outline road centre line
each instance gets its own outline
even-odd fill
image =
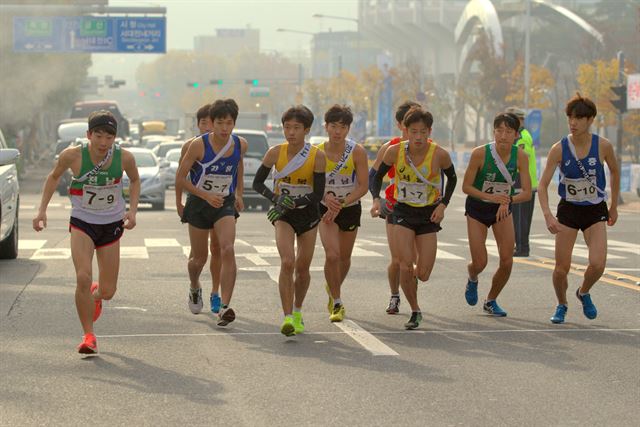
[[[399,354],[356,323],[349,319],[339,322],[335,322],[334,325],[336,326],[371,353],[375,356],[397,356]]]
[[[620,277],[635,282],[640,282],[640,277],[622,273],[609,269],[605,269],[604,274],[615,277],[618,281]],[[572,268],[579,270],[586,270],[587,265],[583,265],[572,263]],[[539,259],[546,263],[554,264],[556,260],[548,258],[540,257]]]

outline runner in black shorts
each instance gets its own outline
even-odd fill
[[[361,217],[362,209],[361,204],[345,207],[340,210],[339,214],[335,217],[334,222],[338,227],[340,231],[347,232],[356,231],[361,225]],[[320,204],[320,215],[324,216],[329,209],[325,206]]]

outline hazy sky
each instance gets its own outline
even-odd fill
[[[159,6],[167,8],[167,49],[193,49],[193,38],[198,35],[213,35],[216,28],[254,28],[260,30],[260,45],[262,50],[277,50],[285,53],[309,49],[310,36],[276,31],[277,27],[311,32],[353,30],[357,29],[357,23],[349,21],[311,17],[314,13],[357,18],[357,0],[187,0],[144,1],[128,0],[110,0],[110,6]],[[135,70],[140,63],[154,60],[158,55],[140,54],[92,54],[93,64],[89,74],[96,75],[112,74],[116,78],[133,79]]]

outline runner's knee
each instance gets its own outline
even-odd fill
[[[111,287],[100,287],[100,295],[101,299],[106,300],[111,300],[115,294],[116,290],[116,286],[115,285]]]
[[[603,259],[600,259],[596,260],[590,260],[589,263],[589,268],[593,271],[600,274],[603,274],[606,266],[606,261]]]
[[[426,268],[422,269],[416,269],[416,277],[421,281],[425,282],[429,280],[430,276],[430,271]]]
[[[570,268],[570,266],[566,265],[556,265],[553,272],[553,276],[557,278],[564,278],[568,275]]]
[[[221,249],[219,244],[217,244],[211,243],[209,248],[212,256],[217,258],[221,256]]]
[[[226,260],[229,261],[235,259],[235,253],[233,244],[229,244],[220,247],[220,254],[221,258]]]
[[[197,256],[192,254],[192,255],[188,262],[191,266],[199,268],[203,268],[206,263],[208,257],[204,256]]]
[[[339,252],[335,251],[327,251],[325,254],[327,264],[330,265],[334,266],[341,262]]]
[[[295,264],[295,262],[293,258],[285,257],[283,257],[281,261],[281,271],[287,274],[292,274],[294,270]]]
[[[78,271],[76,274],[76,278],[78,286],[87,286],[87,290],[91,284],[92,280],[92,277],[91,272],[83,271]]]

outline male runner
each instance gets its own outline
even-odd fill
[[[547,163],[538,187],[540,203],[548,230],[555,235],[555,267],[552,278],[558,303],[555,314],[550,319],[552,323],[563,323],[568,309],[567,296],[568,282],[567,278],[571,265],[571,258],[578,230],[582,231],[589,253],[589,262],[583,278],[582,284],[576,291],[576,296],[582,305],[583,313],[588,319],[596,319],[597,310],[591,298],[590,290],[603,273],[606,265],[607,241],[606,223],[611,227],[617,222],[617,205],[620,188],[620,173],[612,145],[608,140],[590,132],[590,127],[597,114],[596,105],[588,98],[577,94],[567,102],[565,112],[568,119],[570,134],[552,146],[547,159]],[[558,193],[561,199],[558,205],[555,218],[550,211],[548,197],[548,187],[556,167],[560,167],[560,181],[558,187]],[[606,182],[604,167],[605,161],[609,169],[611,181],[611,199],[609,209],[607,205]]]
[[[433,268],[437,250],[437,232],[441,229],[440,224],[444,217],[444,212],[453,194],[457,178],[448,152],[429,139],[434,119],[430,113],[420,108],[414,107],[409,110],[403,120],[409,140],[387,148],[383,161],[374,178],[373,197],[378,198],[384,176],[394,164],[396,169],[395,181],[396,185],[394,197],[397,201],[393,213],[395,241],[405,243],[395,245],[398,252],[400,263],[400,283],[412,311],[411,317],[405,325],[405,329],[416,329],[422,321],[422,315],[417,296],[417,280],[427,281]],[[443,172],[447,177],[446,189],[443,197],[441,194]],[[418,261],[414,269],[414,243]]]
[[[395,166],[392,166],[387,175],[392,180],[385,190],[385,201],[378,198],[374,198],[370,213],[372,217],[380,217],[385,220],[386,226],[386,234],[391,257],[390,262],[387,268],[388,280],[391,294],[389,303],[386,310],[387,314],[398,314],[400,305],[399,260],[397,252],[394,246],[394,239],[392,215],[393,208],[396,202],[394,197],[395,187],[394,179],[395,175]],[[421,107],[418,103],[411,101],[406,101],[399,106],[395,114],[396,125],[402,133],[402,137],[396,137],[381,146],[379,150],[375,161],[369,172],[369,186],[371,191],[375,175],[384,157],[386,150],[390,147],[408,139],[407,133],[402,123],[404,117],[409,110],[413,107]]]
[[[134,157],[131,153],[114,143],[117,132],[117,122],[112,113],[102,110],[91,113],[88,119],[87,143],[65,149],[45,181],[40,205],[37,216],[33,220],[33,230],[42,231],[47,225],[46,209],[61,177],[67,169],[71,169],[73,177],[70,187],[72,208],[69,226],[71,253],[76,273],[75,304],[84,333],[83,340],[77,348],[80,354],[95,354],[98,350],[93,324],[100,316],[102,309],[102,300],[110,300],[115,295],[120,261],[120,239],[125,229],[133,229],[136,224],[136,214],[140,191],[140,180]],[[130,209],[125,213],[125,202],[122,192],[122,176],[124,170],[130,181]],[[92,283],[92,262],[95,251],[98,264],[98,283]]]
[[[290,108],[283,114],[282,121],[286,142],[270,148],[264,156],[262,164],[256,173],[253,184],[254,190],[272,201],[274,205],[267,214],[269,220],[275,226],[275,238],[281,261],[279,280],[279,290],[283,311],[285,317],[280,329],[285,336],[290,336],[304,332],[304,325],[301,310],[310,282],[309,268],[314,251],[317,232],[317,226],[320,221],[319,204],[324,194],[325,182],[325,154],[304,140],[309,132],[314,119],[313,114],[306,106],[299,105]],[[274,165],[275,194],[264,184]],[[297,241],[297,254],[293,248]]]
[[[366,194],[368,187],[368,164],[366,151],[361,145],[346,139],[353,119],[352,111],[346,106],[334,105],[325,113],[324,120],[329,140],[318,145],[318,149],[325,153],[326,163],[325,193],[320,209],[322,220],[319,227],[320,235],[325,252],[325,261],[324,270],[329,296],[328,308],[331,322],[340,322],[344,319],[345,309],[341,297],[341,286],[345,279],[351,265],[351,256],[360,223],[361,209],[360,198]]]
[[[466,286],[465,297],[469,305],[476,305],[478,298],[478,275],[486,268],[487,262],[486,240],[489,228],[492,228],[499,252],[499,266],[492,279],[492,286],[483,305],[484,312],[501,318],[508,314],[498,305],[496,300],[510,277],[513,262],[515,238],[515,234],[511,212],[511,204],[528,201],[531,196],[531,183],[528,171],[528,156],[514,144],[519,126],[518,117],[509,113],[500,113],[494,119],[494,142],[477,147],[473,150],[463,181],[463,192],[468,195],[465,206],[471,261],[468,265],[469,278]],[[514,184],[516,176],[521,170],[521,192],[514,196],[515,192]]]
[[[191,142],[176,174],[176,192],[185,189],[189,192],[181,221],[189,223],[189,235],[191,247],[191,256],[188,262],[190,281],[189,306],[194,315],[202,310],[202,291],[199,278],[208,256],[208,237],[213,229],[219,242],[222,265],[220,274],[221,298],[221,307],[218,317],[217,326],[225,326],[235,320],[235,312],[229,306],[235,284],[237,270],[234,251],[235,231],[234,207],[237,194],[238,181],[242,180],[242,161],[247,148],[247,141],[231,133],[238,115],[238,106],[233,99],[216,100],[211,106],[209,114],[212,124],[212,131],[204,134]]]
[[[212,290],[209,298],[210,304],[211,312],[217,314],[221,306],[221,299],[219,293],[222,262],[220,244],[213,228],[212,228],[209,235],[210,241],[209,249],[211,253],[210,270],[212,281]],[[183,159],[191,143],[203,134],[211,132],[213,124],[209,115],[211,104],[207,104],[198,109],[196,116],[199,135],[185,142],[181,149],[180,162]],[[239,211],[242,211],[244,207],[242,198],[244,185],[243,180],[237,182],[235,194],[235,215],[236,221],[239,216]],[[176,204],[178,215],[182,219],[184,208],[182,201],[182,188],[176,188]],[[199,313],[202,308],[200,303],[195,304],[189,303],[189,307]],[[243,176],[243,164],[238,164],[238,176]],[[190,251],[189,259],[193,258],[193,251]]]

